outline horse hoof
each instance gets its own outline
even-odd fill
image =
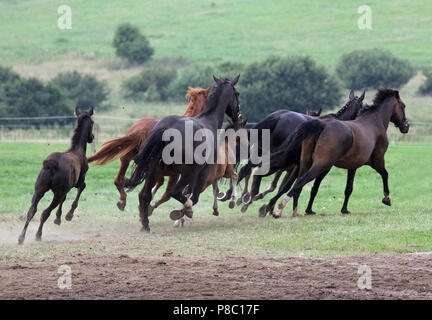
[[[184,212],[181,210],[173,210],[170,214],[170,218],[171,220],[176,221],[180,219],[184,216]]]
[[[267,205],[264,204],[264,205],[260,207],[259,212],[259,217],[265,217],[267,214]]]
[[[254,196],[253,201],[256,201],[262,199],[264,196],[261,194],[257,194],[259,195]]]
[[[41,237],[41,236],[36,235],[35,240],[36,241],[40,242],[42,240]]]
[[[215,210],[214,208],[213,213],[214,216],[219,216],[219,214],[218,210]]]
[[[275,214],[272,214],[273,218],[278,219],[282,216],[276,212]]]
[[[61,219],[60,218],[56,218],[54,221],[54,224],[59,225],[61,225]]]
[[[309,210],[305,211],[305,214],[308,215],[316,215],[316,212],[315,212],[311,210]]]
[[[382,199],[382,203],[388,206],[391,206],[391,201],[389,197],[385,197]]]
[[[247,193],[243,195],[242,198],[242,203],[245,205],[249,204],[251,201],[251,197],[250,193]]]
[[[119,201],[117,202],[117,206],[120,211],[124,211],[126,204],[125,202]]]
[[[24,237],[22,237],[20,236],[18,240],[18,244],[21,245],[24,243]]]
[[[142,232],[144,232],[149,233],[150,231],[150,230],[149,226],[142,226],[141,231]]]
[[[225,201],[228,199],[227,194],[224,192],[219,192],[217,196],[217,200],[224,202]]]
[[[193,218],[193,211],[191,210],[183,210],[185,216],[186,216],[191,219]]]
[[[152,205],[149,205],[148,210],[148,217],[152,215],[154,208]]]
[[[232,209],[235,207],[235,201],[233,200],[229,202],[229,208]]]
[[[236,204],[238,206],[242,205],[242,197],[238,198],[240,199],[237,199]]]
[[[73,214],[69,214],[69,212],[65,217],[66,221],[71,221],[73,217]]]
[[[247,211],[248,207],[249,206],[245,204],[245,205],[242,206],[241,211],[243,213],[245,213]]]
[[[350,214],[351,212],[350,211],[346,209],[342,209],[341,212],[343,214]]]

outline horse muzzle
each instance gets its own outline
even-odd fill
[[[406,121],[404,121],[400,127],[399,125],[399,129],[402,134],[404,134],[408,133],[409,129],[409,123]]]

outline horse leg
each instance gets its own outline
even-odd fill
[[[61,201],[57,210],[56,215],[56,219],[54,221],[55,224],[60,225],[61,223],[62,207],[63,204],[66,199],[66,193],[64,197]]]
[[[43,226],[46,221],[50,215],[51,211],[61,202],[65,195],[61,194],[54,194],[54,197],[51,203],[43,212],[41,216],[40,223],[38,230],[36,234],[36,241],[40,241],[42,236],[42,232]]]
[[[34,194],[32,199],[32,203],[27,213],[27,217],[24,228],[23,229],[19,237],[18,243],[21,244],[24,242],[26,232],[29,224],[32,219],[37,211],[37,206],[39,202],[42,198],[46,192],[48,190],[37,190],[40,188],[36,188],[36,190]]]
[[[149,217],[149,207],[152,197],[152,189],[155,183],[156,178],[154,173],[151,173],[146,179],[143,187],[139,194],[139,214],[142,225],[141,231],[151,232],[150,231],[148,215]]]
[[[218,201],[218,194],[219,192],[217,180],[212,183],[213,193],[214,200],[213,205],[213,215],[215,216],[219,216],[217,201]]]
[[[276,173],[273,180],[272,180],[271,184],[264,192],[260,193],[254,197],[254,201],[261,199],[266,195],[271,192],[273,192],[276,188],[281,175],[282,175],[283,171],[284,170],[280,170],[276,172]]]
[[[390,190],[389,192],[388,181],[388,173],[385,167],[385,164],[384,157],[381,157],[377,158],[372,160],[374,160],[371,165],[371,167],[375,170],[381,175],[383,183],[383,187],[384,197],[381,202],[388,206],[391,206],[391,200],[389,196]]]
[[[341,208],[341,213],[345,214],[349,214],[350,212],[347,208],[349,198],[353,190],[353,184],[356,171],[356,169],[352,169],[354,170],[348,170],[347,180],[345,192],[345,197],[342,209]]]
[[[259,215],[260,217],[264,217],[269,213],[273,214],[274,207],[278,199],[284,194],[288,192],[294,183],[298,175],[299,170],[299,166],[296,166],[290,171],[287,170],[287,174],[286,176],[290,179],[284,179],[285,183],[281,184],[279,188],[278,193],[271,199],[267,205],[264,204],[259,210]]]
[[[170,196],[178,201],[183,204],[183,208],[179,210],[175,210],[171,211],[170,216],[172,220],[176,221],[182,218],[185,214],[185,210],[189,210],[188,211],[189,216],[192,209],[192,202],[189,197],[186,197],[183,193],[185,187],[189,185],[191,182],[195,181],[195,177],[196,173],[193,169],[189,169],[189,171],[183,173],[180,179],[177,183],[169,192]]]
[[[279,204],[276,212],[273,217],[280,217],[282,211],[288,202],[290,198],[297,194],[299,195],[304,185],[321,175],[325,172],[328,172],[331,168],[332,164],[325,165],[314,165],[303,175],[299,177],[293,187],[289,192],[282,200]],[[299,171],[302,172],[302,169]]]
[[[229,203],[229,208],[232,209],[234,208],[235,204],[235,200],[237,196],[237,187],[238,175],[235,173],[234,172],[231,178],[231,187],[233,191],[232,195],[231,196],[231,200]]]
[[[158,174],[156,178],[156,182],[154,187],[152,188],[151,193],[152,199],[153,199],[158,190],[164,183],[164,177],[162,174]],[[150,204],[148,206],[148,216],[151,216],[153,211],[155,207]]]
[[[329,171],[326,172],[319,176],[315,179],[313,187],[312,186],[309,202],[306,211],[305,211],[307,215],[312,215],[316,214],[312,209],[313,203],[317,193],[320,185],[325,176],[327,175]]]
[[[120,159],[120,167],[117,175],[114,181],[114,183],[120,195],[120,199],[117,203],[117,208],[118,206],[119,210],[124,211],[126,205],[126,201],[127,195],[124,189],[125,179],[125,175],[127,171],[131,158],[129,157],[124,157]]]
[[[241,212],[244,213],[248,208],[251,203],[252,205],[253,200],[255,197],[259,192],[260,185],[262,178],[262,176],[258,175],[254,175],[253,178],[252,186],[251,190],[251,194],[250,194],[247,202],[243,202],[243,207],[241,208]]]
[[[86,185],[83,181],[83,183],[79,185],[76,197],[73,202],[71,208],[67,214],[66,214],[65,218],[67,221],[71,221],[72,220],[75,209],[77,208],[79,199],[82,192],[85,189]]]
[[[245,186],[241,196],[236,202],[237,206],[241,205],[243,202],[247,202],[243,199],[246,197],[248,197],[250,196],[248,191],[248,187],[249,181],[251,175],[250,174],[245,177]]]
[[[166,190],[165,191],[161,198],[161,199],[154,203],[154,205],[150,205],[149,210],[149,212],[152,211],[157,208],[163,203],[167,202],[171,197],[169,193],[169,192],[174,186],[177,183],[179,175],[178,174],[174,174],[174,175],[169,176],[169,178]]]

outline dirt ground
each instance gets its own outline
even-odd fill
[[[0,299],[7,299],[432,299],[432,253],[385,255],[374,255],[358,257],[345,257],[311,258],[302,257],[278,259],[269,259],[238,257],[216,258],[188,258],[176,257],[168,254],[161,257],[131,257],[127,255],[108,256],[92,255],[83,255],[78,253],[65,258],[26,262],[0,262]],[[58,271],[59,266],[64,264],[70,266],[72,273],[72,289],[59,289],[57,283],[61,275]],[[359,265],[366,265],[370,267],[372,280],[371,289],[359,289],[358,281],[362,274],[358,274]]]

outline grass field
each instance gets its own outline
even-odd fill
[[[38,259],[78,252],[88,254],[103,254],[161,255],[165,253],[186,257],[210,256],[215,257],[238,256],[263,257],[358,255],[378,253],[398,253],[431,251],[432,217],[430,194],[432,184],[428,169],[432,155],[432,147],[400,145],[390,147],[386,159],[393,207],[387,207],[382,204],[382,184],[379,175],[368,167],[361,168],[357,174],[350,203],[351,215],[340,215],[346,172],[335,167],[324,181],[315,202],[317,216],[290,218],[290,204],[279,221],[269,217],[260,220],[257,215],[262,200],[251,206],[245,214],[240,213],[239,206],[230,211],[226,203],[220,203],[220,217],[211,216],[212,193],[210,189],[204,193],[195,209],[195,218],[182,229],[174,229],[167,214],[179,204],[172,200],[154,212],[150,218],[151,234],[141,233],[137,213],[137,191],[131,192],[125,213],[117,210],[117,192],[112,182],[117,169],[117,162],[103,167],[92,167],[87,176],[87,185],[72,223],[64,221],[60,227],[52,224],[55,211],[45,225],[43,240],[40,244],[33,240],[41,212],[51,200],[51,194],[41,201],[37,215],[29,228],[25,246],[18,246],[16,242],[24,222],[18,218],[29,208],[34,182],[45,156],[52,151],[65,149],[67,145],[55,144],[0,143],[0,159],[2,166],[0,173],[0,183],[2,190],[0,197],[0,249],[1,259]],[[300,211],[304,210],[311,186],[309,183],[300,200]],[[65,204],[64,211],[70,205],[75,194],[73,190]],[[267,179],[262,186],[269,185]]]
[[[27,1],[4,0],[0,2],[0,38],[2,42],[1,61],[16,61],[29,60],[39,62],[62,56],[68,59],[68,52],[82,53],[97,57],[113,57],[114,53],[111,43],[117,25],[124,22],[130,22],[139,26],[148,37],[156,49],[155,58],[182,56],[188,60],[206,62],[239,61],[248,62],[266,57],[271,54],[285,55],[294,54],[308,54],[324,65],[334,65],[342,54],[359,48],[374,47],[389,49],[398,56],[410,59],[416,67],[429,66],[432,47],[430,36],[432,3],[428,0],[368,1],[364,3],[352,0],[287,2],[283,0],[262,1],[192,0],[181,0],[145,1],[127,0],[115,3],[101,0],[86,1],[76,0],[66,2],[72,9],[72,29],[62,31],[57,28],[57,7],[63,3],[45,0]],[[367,3],[372,9],[372,30],[359,30],[357,26],[359,15],[356,8]]]

